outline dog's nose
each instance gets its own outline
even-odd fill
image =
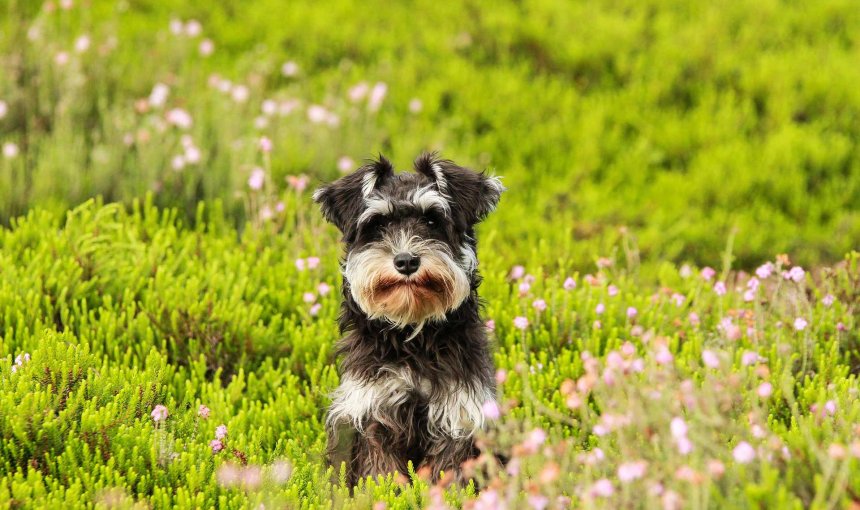
[[[393,259],[396,270],[403,275],[409,275],[417,271],[420,266],[421,258],[408,253],[398,253]]]

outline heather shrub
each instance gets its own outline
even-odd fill
[[[348,2],[92,0],[10,0],[0,5],[0,508],[462,508],[469,509],[664,508],[853,508],[860,505],[860,327],[860,254],[859,88],[857,45],[860,12],[850,0],[698,4],[687,1],[544,2]],[[326,465],[324,419],[329,393],[339,383],[334,354],[340,295],[340,241],[310,199],[312,190],[382,151],[402,170],[425,149],[502,177],[509,191],[478,233],[484,315],[494,346],[500,404],[483,406],[490,425],[478,438],[483,454],[463,467],[473,482],[456,486],[448,473],[438,485],[419,467],[346,487],[344,470]]]
[[[480,438],[485,454],[465,468],[476,480],[470,487],[428,486],[423,472],[364,482],[351,495],[324,461],[324,409],[337,379],[332,351],[338,300],[334,235],[316,217],[303,218],[309,241],[252,227],[239,234],[203,205],[191,227],[175,214],[144,202],[130,208],[88,203],[62,216],[37,210],[0,233],[0,332],[0,459],[0,501],[12,506],[119,505],[254,507],[258,506],[365,507],[384,502],[389,508],[430,507],[648,507],[845,506],[854,496],[860,442],[857,399],[857,254],[829,270],[808,273],[782,256],[751,274],[663,266],[657,285],[636,284],[636,271],[619,259],[601,258],[591,274],[565,274],[541,267],[512,267],[492,253],[484,259],[486,314],[496,345],[501,409],[484,409],[495,424]],[[510,459],[504,467],[494,462],[495,453]]]

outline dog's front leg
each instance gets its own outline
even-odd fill
[[[407,476],[407,456],[394,434],[379,421],[371,421],[356,435],[352,457],[350,483],[354,486],[359,480],[369,476],[386,475],[395,471]]]
[[[429,469],[434,483],[440,478],[440,472],[453,473],[456,481],[463,481],[461,467],[464,462],[478,456],[480,452],[475,445],[472,437],[459,437],[441,436],[432,438],[426,453],[425,464]]]

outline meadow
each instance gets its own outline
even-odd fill
[[[534,508],[860,508],[860,253],[860,87],[860,10],[848,0],[695,3],[688,0],[362,3],[228,0],[205,6],[186,0],[6,0],[0,14],[0,508]],[[509,191],[478,232],[484,313],[495,347],[500,406],[483,409],[492,424],[479,438],[484,454],[464,468],[476,481],[467,487],[430,483],[426,472],[363,481],[353,492],[324,460],[326,394],[339,383],[333,351],[340,292],[338,235],[310,200],[312,190],[382,152],[402,170],[424,149],[502,176]],[[504,468],[493,463],[494,452],[511,458]]]

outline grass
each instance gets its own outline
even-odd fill
[[[859,352],[860,240],[857,58],[860,15],[852,1],[730,3],[712,7],[683,1],[363,4],[228,0],[203,9],[193,2],[75,0],[71,5],[12,0],[0,8],[0,338],[0,507],[357,508],[848,508],[860,504]],[[500,383],[500,417],[480,438],[486,454],[468,466],[476,486],[430,485],[424,472],[365,481],[352,492],[324,462],[324,411],[338,378],[333,352],[340,288],[338,239],[309,198],[312,189],[381,150],[401,168],[428,148],[469,166],[502,174],[509,189],[498,210],[480,227],[480,264]],[[503,470],[490,461],[490,452],[513,459]],[[204,39],[215,44],[212,55],[200,53]],[[213,446],[218,425],[228,432]]]

